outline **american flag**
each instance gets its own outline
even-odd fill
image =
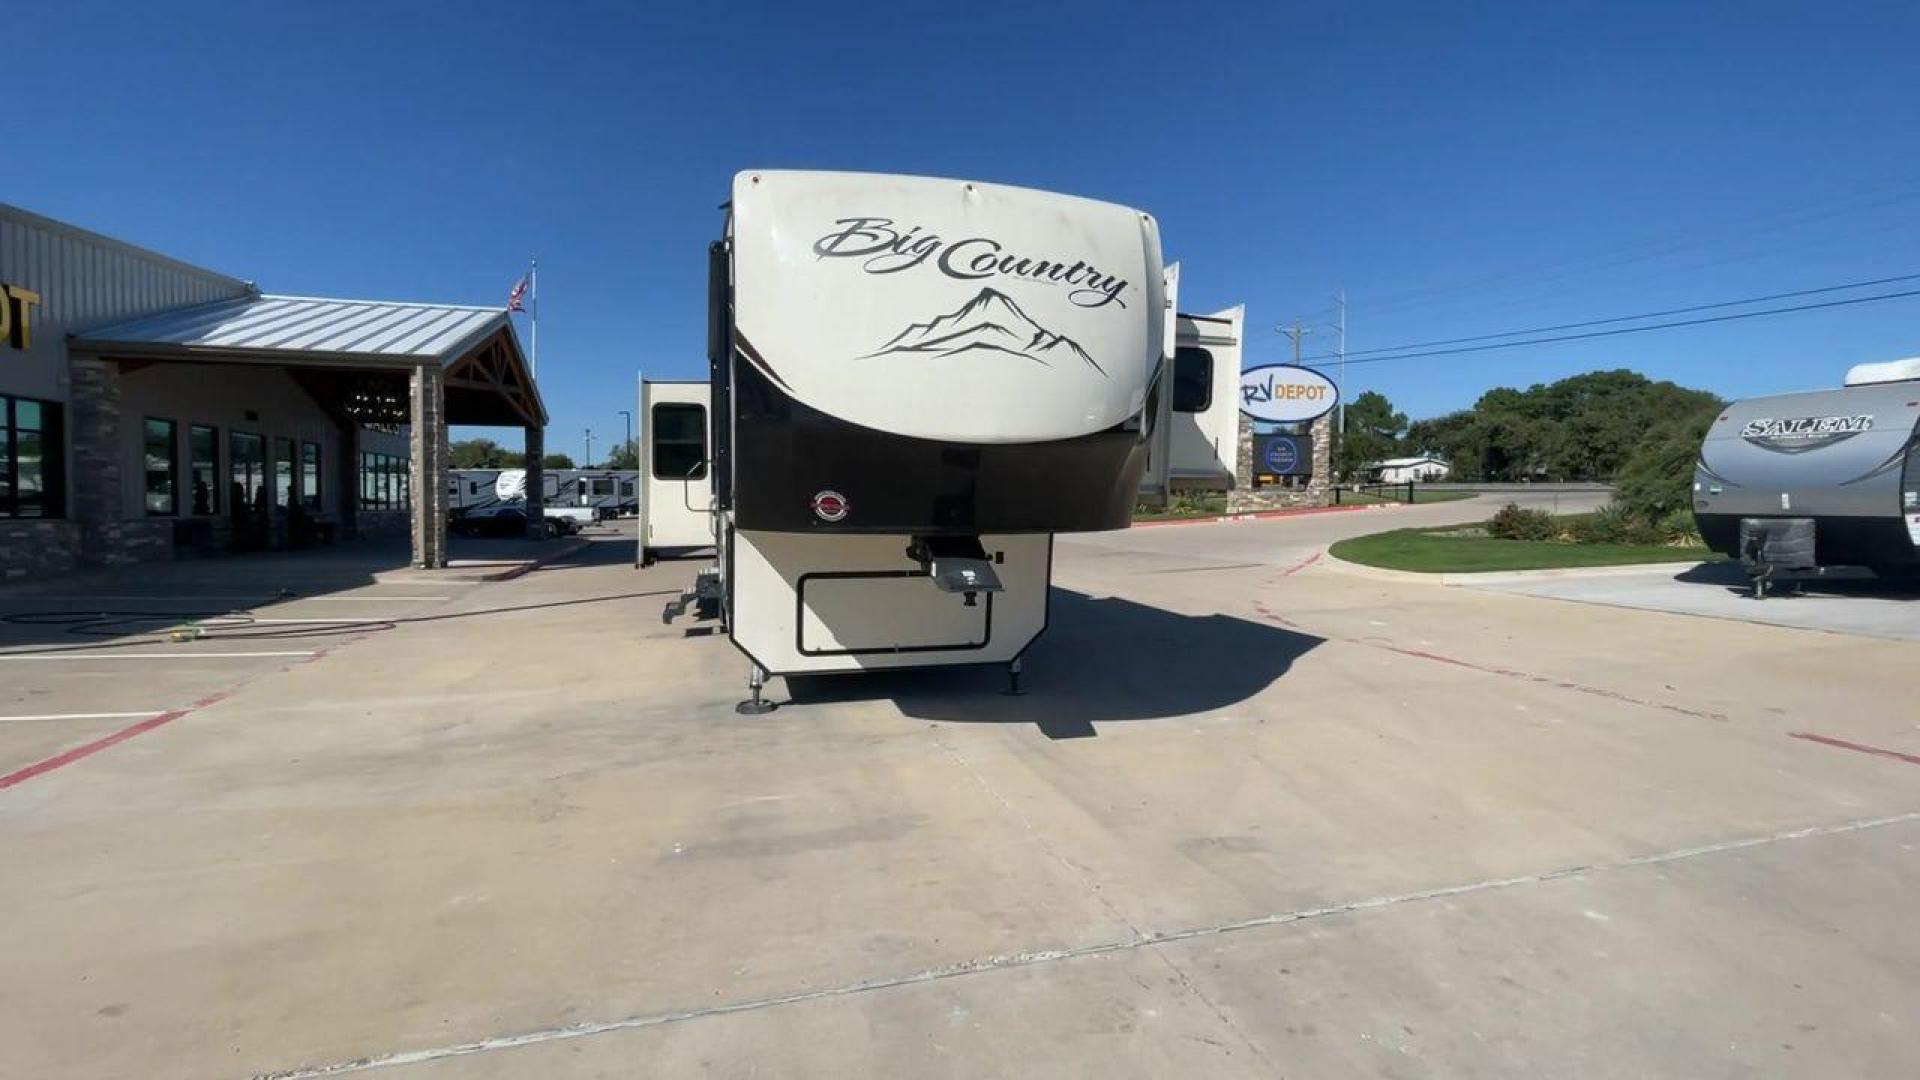
[[[508,312],[522,312],[526,310],[523,302],[529,292],[530,280],[528,276],[524,276],[515,283],[510,292],[507,307]]]

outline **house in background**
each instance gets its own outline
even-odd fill
[[[1441,459],[1429,455],[1388,459],[1369,466],[1365,470],[1366,482],[1381,483],[1433,482],[1444,480],[1451,474],[1450,464]]]

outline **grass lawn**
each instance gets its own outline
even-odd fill
[[[1591,544],[1521,541],[1479,536],[1437,535],[1458,526],[1439,529],[1403,529],[1340,541],[1331,546],[1331,555],[1344,560],[1387,569],[1434,573],[1452,573],[1606,566],[1667,562],[1701,562],[1717,557],[1705,547],[1679,547],[1655,545]]]
[[[1474,497],[1476,493],[1468,491],[1445,490],[1437,491],[1415,489],[1413,502],[1417,504],[1446,502],[1462,500]],[[1339,495],[1339,505],[1364,505],[1407,502],[1404,498],[1384,497],[1364,492],[1343,491]]]

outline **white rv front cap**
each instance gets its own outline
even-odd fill
[[[1027,189],[955,180],[854,173],[763,171],[736,175],[732,203],[735,329],[741,354],[800,402],[849,423],[911,437],[977,443],[1014,443],[1074,438],[1107,429],[1139,413],[1162,346],[1162,267],[1157,226],[1150,216],[1123,206]]]

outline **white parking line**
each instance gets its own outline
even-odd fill
[[[17,715],[13,716],[0,715],[0,723],[40,721],[75,720],[136,719],[159,715],[168,710],[146,710],[148,711],[62,714]]]
[[[201,659],[310,657],[316,654],[314,650],[298,651],[212,652],[148,653],[79,652],[8,654],[0,654],[0,661],[117,660],[197,660]]]

